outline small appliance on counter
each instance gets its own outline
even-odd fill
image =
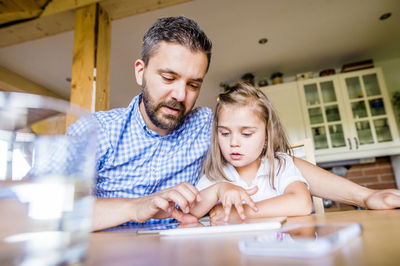
[[[336,73],[334,69],[327,69],[320,71],[319,76],[321,77],[330,75],[334,75]]]
[[[283,83],[283,79],[282,76],[284,75],[280,72],[275,72],[271,74],[272,85],[273,83],[274,85],[277,84]]]
[[[351,63],[345,64],[342,67],[342,73],[354,71],[371,68],[375,67],[374,66],[372,58],[371,59],[365,60]]]

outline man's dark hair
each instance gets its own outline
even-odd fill
[[[142,59],[147,66],[149,59],[159,46],[162,41],[176,43],[187,47],[193,51],[201,51],[205,53],[208,59],[207,71],[210,63],[212,43],[196,22],[183,16],[173,17],[161,18],[156,21],[146,33],[143,38],[142,50],[141,53]]]

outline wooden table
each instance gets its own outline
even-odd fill
[[[238,248],[238,240],[255,234],[221,234],[212,236],[170,237],[161,237],[153,235],[138,235],[133,231],[124,232],[118,231],[92,233],[87,261],[88,265],[400,265],[400,210],[391,210],[373,211],[360,210],[354,211],[336,212],[299,217],[289,218],[283,227],[296,224],[317,223],[357,222],[363,225],[363,235],[353,240],[337,251],[327,256],[315,259],[297,259],[277,257],[264,257],[248,256],[241,253]]]

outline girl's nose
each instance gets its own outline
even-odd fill
[[[230,141],[230,145],[233,147],[238,146],[240,146],[239,136],[238,138],[237,134],[232,134],[231,137]]]

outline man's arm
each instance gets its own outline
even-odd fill
[[[99,198],[95,200],[92,226],[92,230],[95,231],[119,225],[129,221],[144,222],[152,218],[159,219],[163,219],[171,217],[183,222],[195,222],[198,220],[189,214],[189,206],[193,205],[198,198],[199,192],[195,187],[187,183],[183,183],[178,185],[155,193],[144,197],[134,199],[126,198]],[[175,204],[177,204],[183,212],[175,208]]]
[[[375,190],[366,188],[323,169],[308,162],[294,157],[294,162],[295,164],[309,184],[310,188],[311,194],[319,197],[352,205],[356,205],[364,208],[377,209],[391,209],[400,207],[400,190],[393,189],[381,190]]]
[[[120,198],[96,198],[94,204],[92,224],[92,230],[95,231],[103,229],[108,228],[122,224],[126,222],[132,221],[131,214],[134,208],[136,199]]]

